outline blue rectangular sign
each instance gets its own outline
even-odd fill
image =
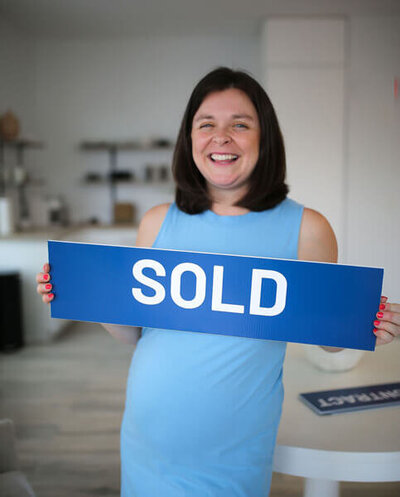
[[[358,349],[375,350],[373,323],[380,301],[384,269],[314,262],[145,248],[100,245],[69,242],[48,241],[52,285],[56,296],[51,305],[51,315],[56,318],[199,332]]]
[[[372,385],[333,390],[304,393],[299,395],[300,399],[315,412],[320,415],[333,414],[344,412],[349,412],[375,408],[395,406],[400,404],[400,382],[395,383]]]

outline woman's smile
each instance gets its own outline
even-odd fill
[[[234,163],[239,157],[240,156],[236,154],[224,153],[213,153],[209,154],[209,159],[217,165],[229,165]]]

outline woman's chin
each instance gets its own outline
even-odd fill
[[[235,193],[241,190],[245,190],[246,188],[245,183],[238,181],[237,178],[226,178],[222,179],[216,180],[209,182],[208,181],[210,190],[225,192],[230,192]]]

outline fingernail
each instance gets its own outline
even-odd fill
[[[378,327],[380,325],[380,321],[376,320],[375,322],[374,320],[374,326]]]
[[[49,274],[44,274],[43,277],[43,279],[47,281],[49,278]]]
[[[375,328],[373,331],[373,333],[375,333],[376,334],[378,330]]]
[[[384,310],[386,308],[385,304],[380,304],[379,308],[380,310]]]
[[[387,299],[389,298],[387,297],[382,295],[381,298],[388,300]]]
[[[51,300],[54,296],[54,294],[53,293],[49,293],[48,296]]]
[[[377,315],[378,318],[382,318],[383,317],[383,313],[382,312],[378,312]]]
[[[50,290],[52,287],[52,285],[50,284],[46,284],[45,287],[46,290]]]

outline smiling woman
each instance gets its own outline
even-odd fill
[[[132,361],[128,378],[125,409],[121,431],[121,474],[122,496],[202,497],[214,495],[221,497],[267,497],[269,493],[274,449],[283,400],[282,369],[286,346],[283,341],[254,340],[233,336],[189,332],[146,327],[142,329]],[[219,67],[205,76],[195,87],[184,114],[173,159],[173,172],[177,184],[175,202],[154,207],[147,212],[139,227],[136,246],[145,247],[315,261],[336,262],[337,248],[335,236],[328,222],[322,215],[287,198],[288,188],[285,182],[286,165],[283,140],[273,107],[263,88],[247,73]],[[400,305],[388,303],[383,296],[375,332],[378,339],[389,342],[400,333]],[[52,300],[47,264],[44,273],[38,275],[38,289],[46,303]],[[135,342],[137,329],[107,324],[106,329],[116,336]],[[183,306],[188,305],[177,290],[174,301]],[[197,278],[202,278],[201,271],[196,269]],[[223,306],[214,312],[227,312]],[[224,304],[215,298],[217,307]],[[200,300],[205,296],[200,290]]]

